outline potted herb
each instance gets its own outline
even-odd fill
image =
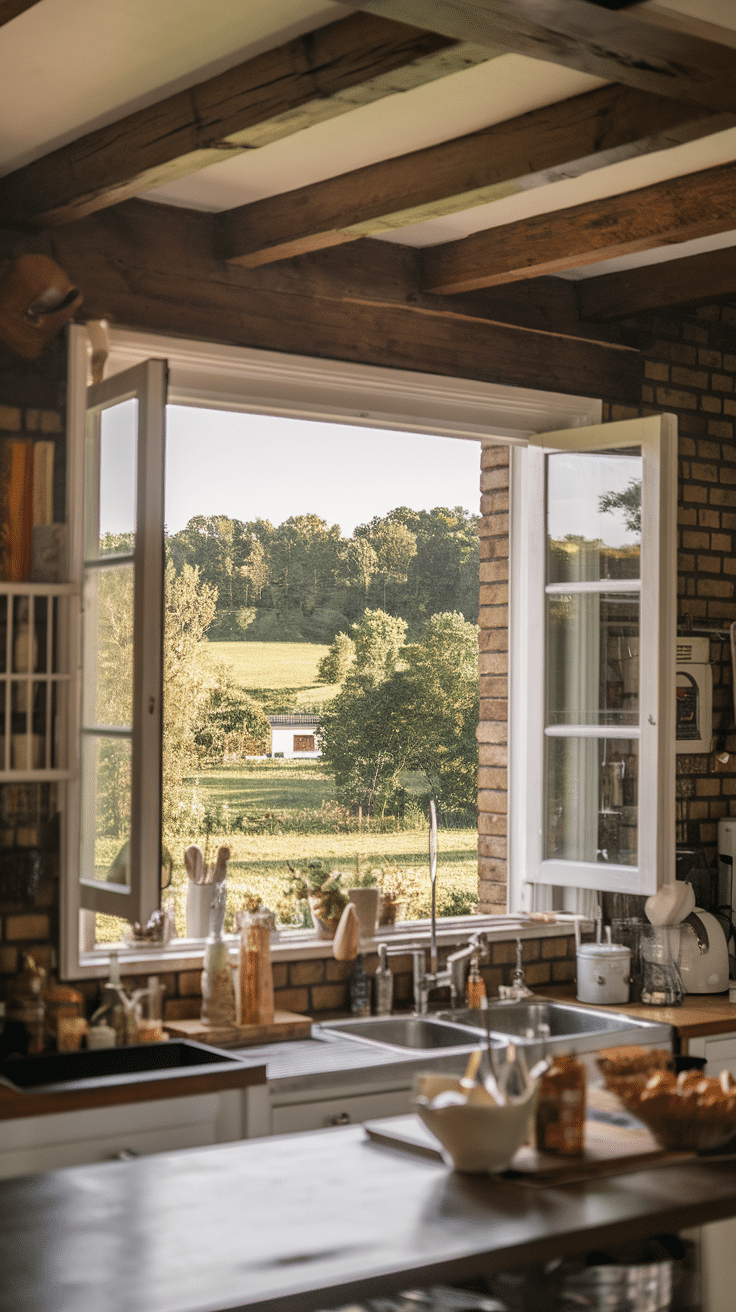
[[[307,901],[318,937],[333,939],[338,923],[348,900],[341,885],[341,873],[336,870],[328,870],[322,862],[307,862],[297,868],[289,862],[288,867],[291,873],[290,892],[299,901]]]

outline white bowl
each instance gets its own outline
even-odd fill
[[[428,1104],[440,1094],[449,1091],[463,1092],[458,1078],[428,1073],[419,1073],[414,1080],[414,1108],[425,1125],[438,1140],[455,1169],[471,1173],[488,1173],[501,1171],[507,1167],[528,1136],[538,1097],[538,1082],[533,1085],[525,1099],[502,1106],[492,1104],[474,1103],[456,1104],[434,1109]]]

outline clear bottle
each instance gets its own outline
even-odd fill
[[[275,914],[268,908],[259,904],[238,914],[238,925],[240,933],[239,982],[239,1025],[273,1023],[275,1011],[273,973],[270,955],[270,936],[276,924]]]
[[[391,1014],[393,998],[393,975],[387,963],[387,945],[383,943],[378,943],[379,964],[374,975],[375,1001],[375,1014],[379,1016],[386,1016]]]
[[[536,1116],[536,1144],[538,1151],[561,1156],[581,1156],[584,1150],[584,1137],[586,1082],[585,1068],[573,1054],[555,1056],[541,1080]]]
[[[92,1028],[103,1025],[112,1029],[115,1035],[115,1046],[122,1046],[130,1041],[129,1036],[130,1029],[127,1018],[126,1004],[128,1000],[121,982],[118,954],[111,949],[110,956],[108,981],[104,984],[101,1004],[91,1017],[90,1024]]]
[[[370,980],[365,970],[363,956],[360,952],[356,959],[349,983],[350,1009],[352,1014],[358,1016],[370,1016]]]
[[[201,1020],[209,1024],[222,1026],[235,1024],[236,1018],[235,996],[228,947],[224,939],[223,929],[227,894],[223,883],[218,886],[212,902],[210,917],[210,931],[205,946],[202,976],[202,1001]]]

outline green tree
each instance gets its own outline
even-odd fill
[[[338,525],[328,526],[325,520],[314,514],[290,517],[274,530],[268,548],[268,560],[272,593],[279,609],[298,609],[308,615],[330,595],[336,584],[339,572],[340,529]]]
[[[351,626],[355,650],[356,671],[360,677],[376,684],[395,671],[402,651],[408,626],[404,620],[390,615],[384,611],[366,609],[359,621]]]
[[[443,613],[431,617],[421,643],[398,652],[395,660],[371,666],[369,674],[362,671],[358,662],[346,679],[340,694],[323,711],[320,727],[323,757],[335,780],[337,795],[343,804],[361,805],[367,812],[400,810],[403,798],[402,775],[406,770],[421,771],[427,780],[427,790],[444,809],[474,810],[476,802],[478,693],[477,628],[457,613]],[[406,667],[399,668],[399,654]]]
[[[163,732],[163,833],[176,833],[184,804],[184,781],[192,772],[196,761],[194,730],[200,708],[209,693],[213,679],[211,667],[206,660],[206,634],[215,614],[217,595],[216,588],[201,582],[198,569],[186,564],[178,572],[171,561],[167,563],[165,578],[164,667],[163,682],[164,717]]]
[[[200,763],[222,762],[226,755],[239,759],[247,755],[259,755],[266,752],[270,735],[270,725],[261,705],[248,695],[238,683],[227,666],[218,662],[215,684],[199,707],[197,718],[193,726],[194,744]]]
[[[319,663],[317,676],[318,682],[329,684],[342,683],[355,659],[355,644],[348,634],[341,632],[336,635],[327,653]]]

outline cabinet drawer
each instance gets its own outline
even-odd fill
[[[359,1123],[363,1120],[404,1114],[411,1110],[410,1103],[411,1091],[407,1088],[372,1094],[366,1094],[277,1106],[272,1109],[272,1134],[282,1134],[352,1123]]]

